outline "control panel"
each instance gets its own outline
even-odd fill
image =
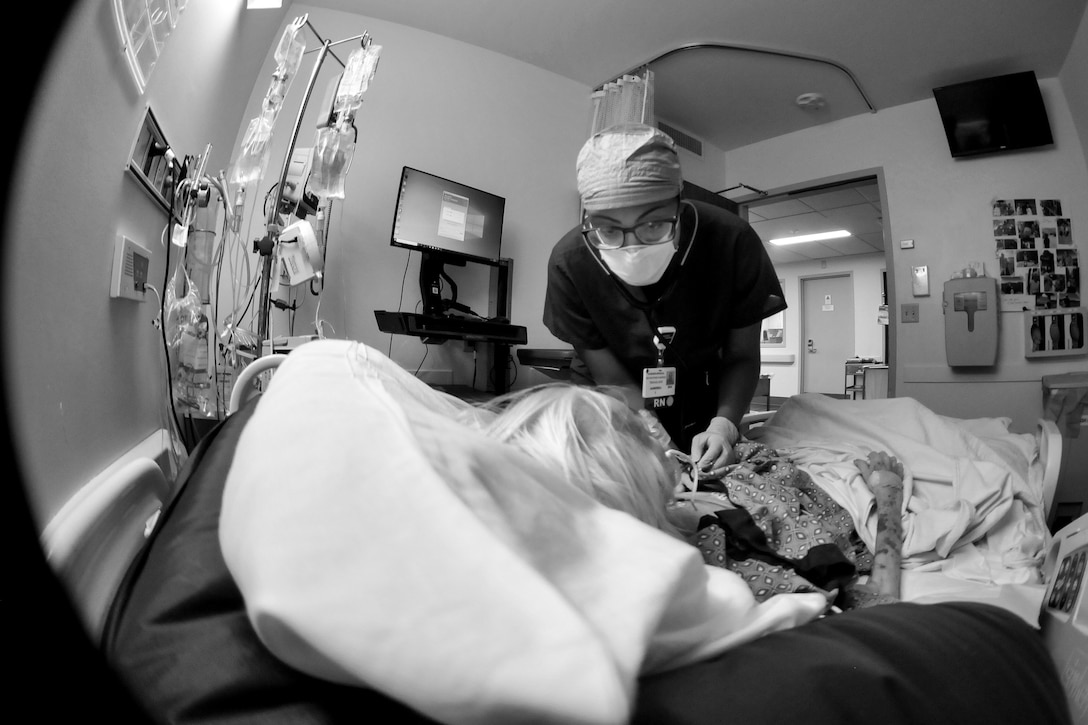
[[[118,235],[115,245],[110,296],[116,298],[123,298],[142,302],[145,298],[151,255],[150,251],[136,242],[123,235]]]
[[[1082,588],[1082,583],[1088,559],[1088,547],[1083,547],[1064,556],[1054,577],[1047,603],[1048,608],[1067,613],[1073,609]]]

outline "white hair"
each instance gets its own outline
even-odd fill
[[[482,426],[485,433],[497,439],[512,444],[538,461],[562,471],[567,481],[606,506],[625,512],[652,526],[680,538],[680,534],[666,516],[666,508],[672,499],[676,473],[660,444],[653,439],[645,425],[617,394],[610,394],[607,389],[557,383],[542,385],[501,396],[486,405],[497,414]]]

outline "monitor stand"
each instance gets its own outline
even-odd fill
[[[444,272],[443,265],[465,266],[466,260],[454,258],[438,253],[421,251],[422,256],[419,277],[423,314],[447,317],[447,303],[442,300],[440,293],[443,277],[447,280],[456,295],[456,287]],[[493,385],[495,393],[502,394],[509,390],[509,366],[511,346],[526,343],[510,341],[485,340],[480,354],[476,362],[476,370],[482,370],[486,387]],[[510,293],[513,263],[511,259],[502,258],[491,264],[494,268],[489,285],[491,319],[502,324],[509,324],[510,310]],[[403,319],[412,313],[375,311],[379,328],[383,332],[424,336],[408,330],[408,325]],[[457,335],[451,335],[448,339],[458,339]]]
[[[422,252],[419,277],[420,294],[423,305],[423,314],[441,316],[446,315],[447,305],[441,297],[442,279],[446,281],[453,293],[449,302],[457,302],[457,284],[446,274],[444,267],[447,263],[456,266],[466,266],[465,260],[428,252]]]

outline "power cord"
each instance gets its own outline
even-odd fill
[[[417,378],[418,376],[423,364],[427,358],[429,351],[429,346],[425,344],[425,353],[418,366],[414,374]]]
[[[406,278],[410,260],[410,254],[406,252],[405,256],[406,260],[401,284],[397,310],[400,312],[403,305],[403,296]],[[390,333],[387,353],[387,357],[391,357],[391,352],[393,333]]]

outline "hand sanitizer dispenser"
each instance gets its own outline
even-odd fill
[[[991,366],[996,364],[998,344],[998,323],[999,305],[997,279],[990,277],[966,277],[949,280],[944,284],[944,312],[946,356],[949,366]]]

